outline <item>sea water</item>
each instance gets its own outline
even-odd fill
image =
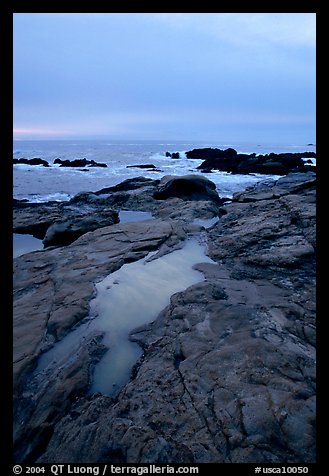
[[[55,141],[14,141],[13,158],[24,158],[29,159],[38,157],[48,161],[50,167],[24,165],[20,164],[14,165],[14,198],[38,202],[53,200],[61,201],[67,200],[77,193],[83,191],[96,191],[106,187],[114,186],[126,179],[141,176],[154,179],[159,179],[165,175],[182,175],[194,173],[201,174],[197,168],[203,160],[186,159],[185,152],[194,148],[215,147],[223,149],[231,147],[242,153],[255,153],[260,154],[269,153],[315,151],[315,146],[311,145],[258,144],[246,143],[234,144],[228,143],[153,141]],[[257,174],[243,175],[214,171],[206,176],[215,183],[220,196],[231,198],[234,192],[240,191],[257,182],[264,179],[277,179],[277,176]],[[61,167],[53,162],[57,158],[73,160],[79,158],[84,158],[107,164],[107,168],[87,167],[81,168]],[[127,168],[128,165],[140,165],[150,163],[156,166],[157,171],[135,168]],[[180,152],[180,159],[174,159],[165,156],[167,152]]]

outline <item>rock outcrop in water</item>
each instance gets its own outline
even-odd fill
[[[155,170],[156,168],[157,167],[153,164],[137,164],[133,165],[129,165],[125,167],[128,168],[133,168],[148,169]]]
[[[103,163],[99,163],[93,160],[94,159],[88,160],[86,158],[80,159],[75,159],[71,160],[65,159],[60,159],[58,158],[54,160],[54,164],[59,164],[61,168],[62,167],[84,167],[88,166],[89,167],[101,167],[106,168],[107,164]]]
[[[94,193],[78,194],[68,206],[88,209],[96,206],[151,211],[156,218],[151,221],[110,225],[88,232],[69,245],[30,253],[14,259],[14,408],[15,462],[62,463],[68,462],[155,463],[284,463],[307,463],[315,460],[315,173],[288,174],[272,185],[261,184],[234,196],[232,202],[223,204],[211,198],[200,200],[185,200],[176,196],[157,201],[153,194],[163,186],[157,181],[140,178]],[[145,257],[150,250],[166,253],[182,245],[184,239],[191,233],[201,233],[208,244],[208,254],[217,264],[199,264],[196,268],[204,273],[205,280],[172,297],[170,303],[153,323],[133,331],[131,338],[143,347],[145,353],[134,369],[132,378],[115,399],[99,394],[89,395],[92,368],[103,353],[100,334],[83,342],[75,357],[37,374],[36,369],[39,356],[61,339],[88,314],[95,283],[124,264]],[[22,227],[24,212],[29,222],[42,220],[39,208],[20,205],[17,212]],[[193,223],[194,218],[208,218],[219,216],[219,222],[207,230]]]
[[[30,159],[22,158],[18,159],[14,158],[13,160],[13,164],[17,164],[34,165],[41,165],[45,167],[49,167],[49,163],[45,160],[40,158],[34,158]]]
[[[241,174],[257,173],[266,174],[285,175],[289,172],[305,172],[312,171],[312,166],[306,163],[303,159],[308,158],[316,158],[315,152],[291,153],[282,153],[258,154],[254,153],[250,154],[237,153],[235,149],[229,148],[224,150],[213,148],[204,148],[202,149],[196,149],[186,152],[186,157],[190,159],[203,159],[202,164],[197,168],[204,172],[210,172],[213,170]]]

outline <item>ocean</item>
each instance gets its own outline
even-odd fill
[[[20,200],[24,199],[33,202],[42,202],[50,200],[64,201],[69,199],[76,194],[83,191],[95,191],[118,184],[126,179],[141,176],[156,179],[169,175],[201,174],[196,168],[202,161],[185,158],[185,152],[194,148],[213,147],[224,149],[231,147],[235,149],[240,153],[250,153],[263,154],[268,153],[315,151],[315,145],[297,144],[218,143],[212,142],[165,141],[150,141],[136,140],[126,141],[96,140],[50,140],[48,141],[14,141],[13,157],[30,159],[37,157],[48,161],[50,167],[36,166],[20,164],[14,165],[13,178],[13,197]],[[257,174],[241,175],[215,171],[206,176],[215,183],[220,196],[231,198],[233,194],[261,180],[275,180],[279,176]],[[53,162],[56,158],[73,160],[84,158],[107,164],[107,168],[89,167],[82,168],[61,167]],[[128,165],[154,164],[156,171],[136,168],[127,168]],[[166,156],[166,152],[179,152],[181,158],[175,159]]]

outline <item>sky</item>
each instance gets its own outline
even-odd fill
[[[14,13],[14,139],[98,139],[183,140],[261,142],[300,144],[315,142],[316,13]]]

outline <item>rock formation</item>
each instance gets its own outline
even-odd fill
[[[216,170],[226,172],[242,174],[255,173],[266,174],[285,175],[289,172],[303,172],[312,171],[312,166],[305,163],[303,159],[317,156],[314,152],[292,153],[272,153],[263,155],[237,153],[235,149],[229,148],[224,150],[213,148],[205,148],[201,149],[196,149],[186,152],[187,159],[203,159],[202,164],[197,168],[204,172],[209,172]]]
[[[217,193],[215,184],[204,177],[193,175],[187,175],[182,177],[172,176],[166,176],[161,179],[158,189],[153,196],[158,200],[165,200],[171,197],[177,197],[183,200],[203,200],[211,198],[214,202],[222,203]]]
[[[133,168],[150,169],[156,169],[156,166],[153,164],[138,164],[134,165],[128,165],[127,168]]]
[[[85,166],[92,167],[101,167],[106,168],[107,164],[103,163],[99,163],[93,160],[94,159],[88,160],[86,158],[80,159],[69,160],[67,159],[63,160],[58,158],[54,160],[54,164],[60,164],[60,167],[87,167]]]
[[[165,156],[168,157],[170,157],[174,159],[179,159],[180,157],[180,156],[179,152],[175,152],[171,153],[170,152],[166,152]]]
[[[14,409],[15,463],[109,462],[114,463],[310,463],[315,461],[315,216],[315,173],[290,173],[272,184],[260,184],[235,195],[230,203],[223,204],[207,181],[192,178],[181,196],[167,187],[173,177],[160,182],[140,177],[94,193],[80,194],[65,205],[44,204],[40,207],[17,203],[15,209],[16,229],[28,229],[28,222],[46,233],[52,225],[57,213],[64,214],[78,205],[87,215],[103,208],[152,211],[155,220],[104,226],[85,233],[68,246],[51,248],[21,256],[14,260]],[[88,315],[95,283],[124,264],[145,257],[150,250],[165,254],[182,245],[188,234],[201,234],[208,245],[208,254],[215,262],[196,265],[206,279],[175,295],[153,323],[134,330],[129,338],[143,346],[144,354],[136,365],[130,381],[115,398],[89,393],[92,368],[104,351],[99,333],[82,342],[73,358],[37,373],[38,357],[58,342]],[[195,218],[209,218],[220,216],[218,223],[207,230],[193,223]],[[206,186],[201,196],[195,197],[195,181]]]
[[[40,158],[27,159],[23,158],[18,159],[14,158],[13,160],[13,164],[17,164],[36,165],[41,165],[45,167],[49,167],[49,163],[45,160]]]

